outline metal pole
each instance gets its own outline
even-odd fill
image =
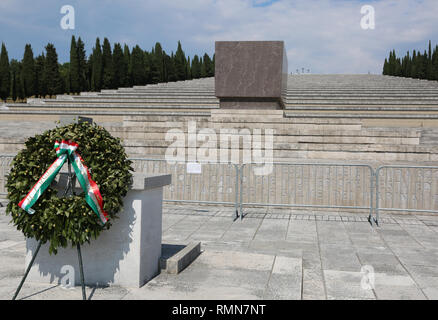
[[[368,219],[368,220],[372,227],[373,223],[372,213],[373,211],[373,202],[374,184],[374,180],[375,174],[373,169],[371,167],[370,170],[370,213]]]
[[[235,216],[233,220],[233,221],[237,220],[239,216],[238,207],[239,182],[239,173],[240,173],[239,169],[238,164],[235,164],[236,174],[235,191]]]
[[[376,201],[375,214],[375,218],[374,220],[377,226],[379,225],[379,175],[381,167],[377,168],[375,173],[376,177],[375,179],[376,183]]]
[[[40,248],[42,244],[42,241],[39,241],[35,251],[31,260],[20,283],[12,299],[13,300],[15,300],[19,293],[26,279],[35,260]]]
[[[82,290],[82,294],[83,300],[86,300],[86,295],[84,277],[83,267],[82,258],[80,245],[78,242],[77,247],[78,256],[80,272]]]
[[[244,219],[243,218],[243,210],[242,206],[243,198],[243,171],[245,164],[242,164],[240,167],[240,220]],[[248,180],[249,182],[249,178],[248,176]]]

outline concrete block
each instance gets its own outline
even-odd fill
[[[173,245],[170,249],[168,244],[163,246],[166,251],[163,254],[161,260],[161,268],[166,270],[167,273],[172,274],[178,274],[194,261],[198,257],[201,252],[201,242],[193,242],[185,246]],[[175,252],[176,247],[177,251],[179,246],[180,250],[175,253],[177,254],[171,254]]]
[[[145,178],[145,175],[134,175],[134,188],[130,190],[125,198],[123,211],[119,213],[119,219],[115,220],[111,229],[102,233],[99,238],[81,246],[84,269],[85,283],[89,285],[117,285],[129,287],[140,287],[160,272],[159,263],[161,255],[162,221],[162,204],[163,186],[169,183],[169,175]],[[75,276],[75,284],[80,285],[80,275],[77,252],[76,248],[60,248],[57,255],[49,255],[47,243],[42,246],[28,277],[28,282],[59,283],[64,275],[61,268],[68,265],[73,267]],[[25,266],[29,264],[37,244],[34,239],[26,239],[27,252]],[[161,180],[161,185],[157,182]],[[142,180],[141,184],[138,180]]]

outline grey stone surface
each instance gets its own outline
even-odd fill
[[[201,242],[194,242],[189,244],[175,254],[167,258],[163,257],[164,253],[162,251],[162,269],[165,269],[167,273],[174,274],[179,274],[183,270],[198,257],[201,253]]]
[[[251,217],[232,221],[233,211],[222,207],[204,206],[201,212],[198,206],[165,204],[162,229],[166,238],[165,244],[182,248],[195,238],[202,243],[203,253],[178,275],[162,272],[141,288],[123,288],[119,286],[87,287],[87,296],[91,299],[223,299],[229,300],[255,299],[438,299],[438,287],[437,250],[417,241],[421,235],[431,236],[435,230],[424,223],[433,224],[438,223],[438,217],[419,215],[383,215],[382,219],[389,222],[378,227],[372,227],[353,213],[343,212],[317,212],[292,209],[277,209],[268,213],[262,209],[250,209]],[[8,224],[9,218],[4,216],[4,208],[0,208],[0,229],[5,240],[0,240],[0,299],[10,299],[23,274],[25,251],[25,242],[21,234]],[[80,286],[68,291],[59,285],[39,284],[27,281],[19,298],[24,299],[81,299]],[[364,289],[361,285],[364,275],[361,269],[365,266],[374,268],[374,289]],[[273,238],[269,230],[283,230],[279,238]],[[326,243],[329,232],[343,234]],[[207,236],[216,223],[219,231],[212,236]],[[347,219],[328,220],[337,217],[356,217],[355,221]],[[278,226],[278,221],[286,223],[286,231]],[[316,220],[317,215],[327,219]]]
[[[97,239],[81,246],[82,258],[84,263],[85,283],[91,285],[119,285],[129,287],[139,287],[159,273],[159,264],[161,255],[162,225],[162,186],[149,189],[142,188],[137,190],[131,189],[125,197],[123,210],[119,215],[119,219],[115,222],[110,230],[105,232]],[[60,248],[55,256],[48,253],[48,244],[43,244],[40,250],[28,277],[29,281],[34,282],[59,283],[64,273],[62,267],[67,265],[74,268],[76,285],[80,283],[78,258],[76,248]],[[37,241],[33,239],[26,239],[27,251],[25,266],[29,264],[37,246]],[[158,181],[164,184],[168,180],[158,176]],[[149,179],[142,178],[143,183]]]
[[[285,93],[287,85],[287,59],[283,41],[216,41],[215,46],[215,95],[220,98],[220,108],[254,109],[261,109],[266,108],[273,109],[283,106]]]

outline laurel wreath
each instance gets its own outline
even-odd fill
[[[28,238],[33,238],[43,243],[50,242],[49,252],[56,254],[59,247],[66,247],[70,241],[72,245],[90,243],[91,238],[96,239],[102,231],[110,229],[113,221],[121,210],[123,205],[123,198],[127,193],[131,184],[133,170],[119,138],[112,137],[108,131],[99,125],[82,122],[56,128],[30,138],[25,143],[25,148],[18,153],[13,160],[11,171],[7,177],[8,203],[6,214],[12,217],[11,223]],[[87,204],[83,195],[79,194],[70,196],[58,197],[58,191],[54,186],[50,186],[41,196],[33,207],[36,211],[32,216],[23,210],[17,205],[55,160],[57,156],[54,147],[54,142],[62,139],[74,141],[79,144],[77,151],[82,157],[91,174],[92,178],[97,184],[103,199],[104,209],[108,214],[109,221],[102,227],[97,216]]]

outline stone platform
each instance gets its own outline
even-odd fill
[[[100,287],[87,287],[88,299],[225,299],[229,300],[254,299],[438,299],[438,252],[436,246],[438,242],[438,217],[417,215],[383,215],[381,227],[371,227],[364,216],[343,212],[307,211],[253,208],[242,221],[231,219],[233,212],[232,208],[208,206],[179,206],[166,204],[164,208],[163,223],[163,243],[181,245],[201,241],[203,252],[195,261],[178,275],[162,273],[141,288],[123,288],[118,286]],[[25,242],[23,236],[7,223],[10,219],[4,214],[4,208],[0,208],[0,299],[10,300],[23,274],[23,261],[25,254]],[[18,299],[81,299],[81,287],[67,290],[57,285],[25,284]],[[362,289],[361,284],[365,273],[360,270],[371,266],[374,270],[374,289]]]

